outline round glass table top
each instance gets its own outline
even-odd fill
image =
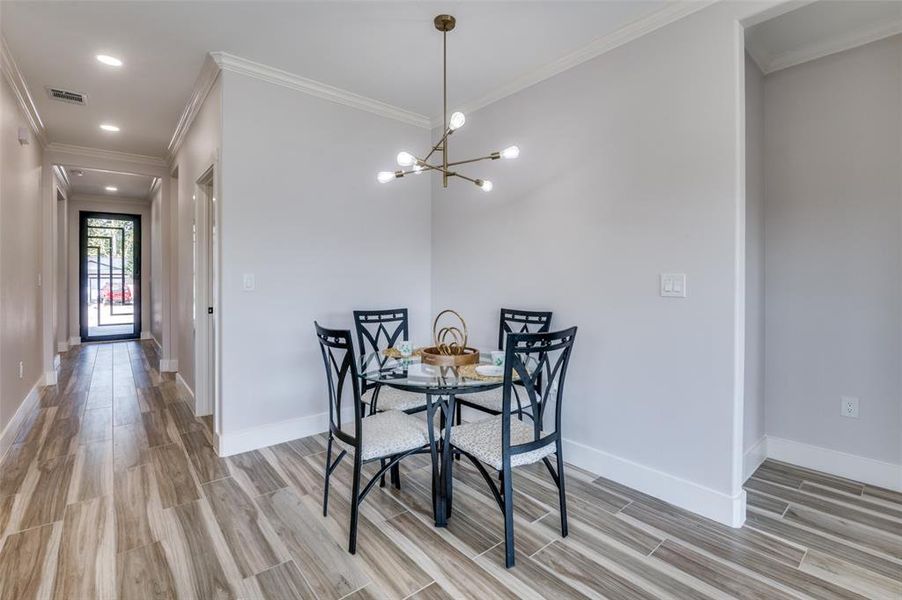
[[[361,379],[410,391],[434,391],[450,393],[487,390],[501,386],[500,377],[496,382],[462,376],[456,367],[442,367],[423,364],[418,356],[412,356],[408,358],[394,358],[386,356],[380,352],[375,352],[360,357],[358,373]],[[481,352],[479,364],[491,364],[490,356]]]

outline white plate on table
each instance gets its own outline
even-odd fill
[[[503,376],[503,367],[494,365],[480,365],[475,368],[475,370],[479,375],[491,377],[499,377]]]

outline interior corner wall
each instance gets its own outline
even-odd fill
[[[894,482],[902,490],[902,35],[896,36],[773,73],[765,77],[766,275],[766,418],[769,453],[778,447],[794,453],[786,457],[798,461],[820,458],[824,464],[805,464],[859,480],[868,474],[886,473],[886,487]],[[860,414],[857,419],[840,416],[841,398],[846,396],[860,399]]]
[[[150,301],[149,307],[150,315],[150,333],[156,342],[158,346],[162,347],[163,337],[163,282],[162,223],[161,219],[162,213],[162,185],[158,185],[151,199],[150,210],[150,223],[149,228],[151,252],[149,256],[150,262],[150,277],[149,281]]]
[[[71,338],[79,339],[81,322],[80,305],[80,211],[119,213],[141,216],[141,257],[151,257],[150,208],[148,201],[144,200],[111,196],[100,196],[73,194],[68,200],[68,281],[69,333]],[[150,330],[151,320],[150,313],[151,299],[149,286],[145,284],[151,277],[151,261],[141,259],[141,301],[142,305],[141,326],[142,334]]]
[[[222,143],[222,86],[220,77],[209,92],[178,150],[173,166],[178,169],[177,188],[173,196],[177,199],[175,232],[170,234],[177,247],[176,282],[171,312],[174,326],[173,332],[179,375],[192,392],[195,386],[194,305],[194,234],[196,181],[212,166],[218,162]]]
[[[29,127],[28,121],[18,105],[14,94],[5,77],[0,75],[0,189],[0,332],[0,432],[4,430],[32,389],[37,385],[43,376],[42,357],[43,326],[42,321],[42,292],[38,284],[38,275],[42,273],[42,194],[43,153],[41,145]],[[30,144],[21,145],[18,140],[18,128],[25,128],[30,134]],[[18,378],[18,364],[23,362],[23,376]],[[5,435],[0,438],[5,445]]]
[[[221,76],[223,91],[223,143],[220,208],[221,256],[221,414],[220,452],[226,454],[326,430],[328,407],[322,358],[314,334],[314,320],[328,327],[351,328],[353,309],[409,307],[413,341],[426,342],[430,329],[430,193],[428,176],[410,177],[383,185],[376,182],[376,173],[392,166],[398,150],[427,148],[429,131],[225,70]],[[255,274],[256,290],[242,291],[243,274]]]
[[[747,53],[745,59],[746,125],[746,304],[744,415],[743,450],[745,457],[745,468],[744,479],[763,459],[764,449],[762,445],[765,434],[764,363],[764,202],[765,184],[763,164],[764,156],[764,75]]]
[[[467,175],[493,179],[491,195],[456,180],[447,190],[433,184],[432,308],[454,307],[466,317],[477,346],[494,346],[499,306],[554,310],[553,328],[580,327],[568,376],[563,428],[566,460],[732,526],[744,520],[741,462],[744,249],[741,236],[744,215],[742,78],[743,74],[741,11],[764,9],[763,5],[721,2],[468,115],[466,127],[455,134],[451,144],[454,157],[476,155],[517,142],[522,150],[517,162],[495,161],[468,166]],[[659,296],[660,273],[687,273],[688,298],[678,299]]]

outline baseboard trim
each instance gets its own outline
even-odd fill
[[[743,481],[746,481],[768,457],[768,437],[765,435],[748,450],[745,453],[743,459]]]
[[[160,359],[159,364],[159,372],[178,372],[178,361],[175,359]]]
[[[675,476],[574,441],[564,439],[564,457],[567,462],[591,472],[596,473],[680,507],[732,527],[741,527],[745,519],[745,492],[732,496]]]
[[[57,352],[59,353],[63,353],[68,352],[69,348],[69,344],[68,341],[64,341],[66,342],[58,342],[57,345]]]
[[[57,372],[54,368],[54,370],[46,371],[44,374],[42,384],[45,386],[49,386],[56,385],[57,381]]]
[[[881,487],[902,492],[902,465],[895,464],[786,439],[767,436],[767,457],[784,462]]]
[[[151,334],[150,338],[153,342],[157,351],[158,355],[163,353],[162,352],[162,348],[161,344],[156,338],[156,337]]]
[[[250,451],[323,432],[328,429],[328,412],[273,423],[222,434],[216,436],[217,454],[223,457]]]
[[[195,395],[192,389],[188,385],[179,372],[176,372],[175,379],[179,386],[189,395],[191,408],[193,413],[195,411],[196,403]]]
[[[81,343],[81,338],[78,336],[74,336],[70,337],[69,342],[68,342],[70,347],[73,346],[80,345]]]
[[[150,332],[146,331],[142,331],[140,338],[142,340],[148,340],[153,339],[153,338]]]
[[[5,456],[8,449],[12,445],[19,428],[31,411],[36,409],[40,396],[40,391],[44,387],[40,379],[34,385],[20,404],[18,408],[0,435],[0,461]]]

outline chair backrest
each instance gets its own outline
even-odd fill
[[[363,413],[358,376],[357,357],[354,350],[350,331],[324,328],[315,322],[316,333],[320,346],[325,368],[329,402],[329,421],[331,433],[346,443],[355,446],[359,446],[362,417]],[[354,415],[352,431],[342,430],[342,396],[350,383]]]
[[[409,339],[409,330],[408,309],[404,308],[396,309],[374,310],[354,310],[353,314],[358,342],[358,349],[361,356],[379,352],[392,347],[398,342],[405,339]],[[363,381],[363,392],[375,387],[379,384]]]
[[[552,311],[530,311],[501,308],[500,313],[498,347],[499,351],[504,349],[504,342],[506,334],[513,333],[543,333],[549,331],[552,317]]]
[[[505,455],[528,452],[557,441],[560,437],[564,385],[577,327],[572,327],[561,331],[537,333],[508,333],[505,354],[502,411],[502,446]],[[511,404],[516,395],[520,400],[523,410],[529,409],[534,429],[534,439],[528,443],[511,446],[510,437]],[[543,431],[546,418],[545,411],[552,399],[554,403],[554,431]],[[519,378],[515,387],[515,373]],[[524,395],[529,404],[523,402]]]

